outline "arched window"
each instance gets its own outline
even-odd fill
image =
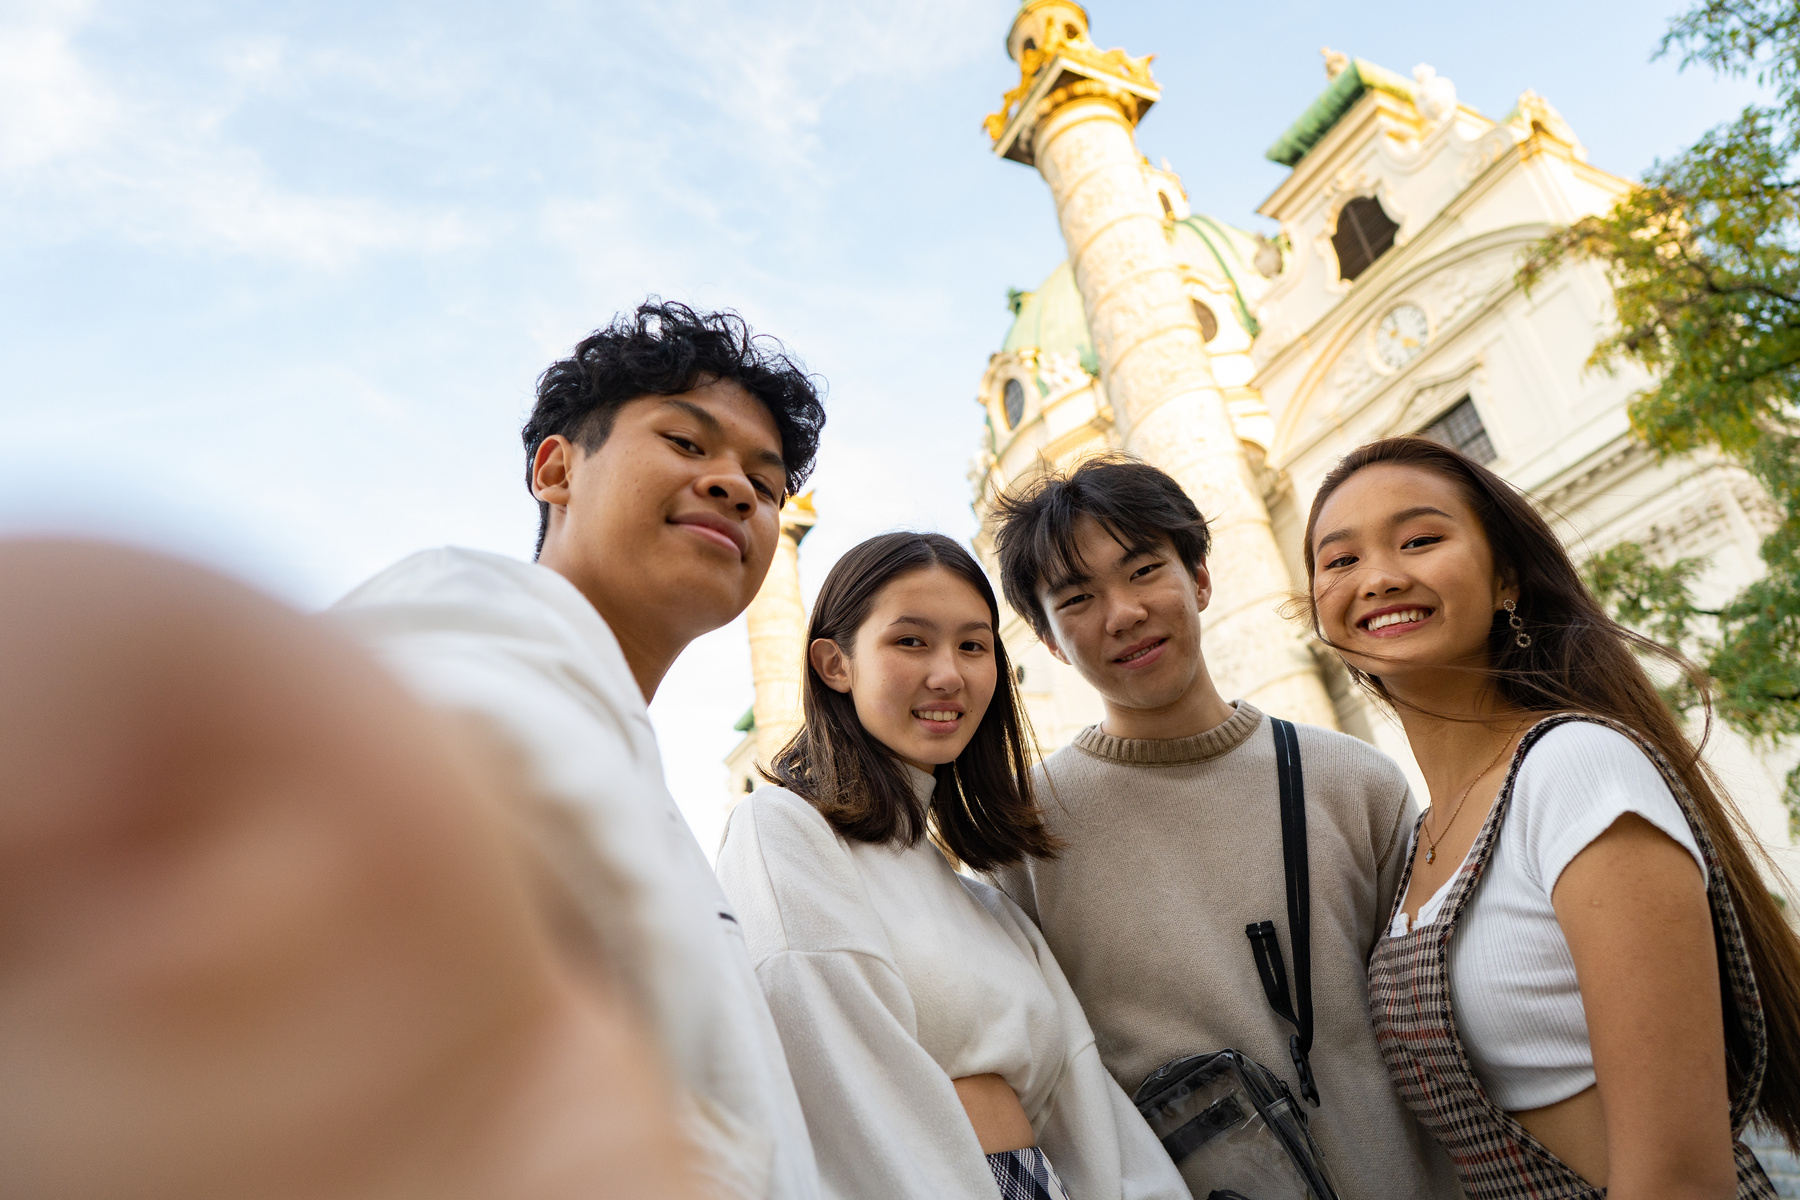
[[[1209,343],[1216,337],[1219,329],[1218,319],[1209,306],[1196,298],[1192,303],[1201,330],[1203,341]]]
[[[1388,216],[1375,197],[1356,197],[1347,202],[1339,213],[1336,228],[1331,240],[1339,262],[1341,278],[1346,281],[1354,281],[1378,258],[1392,247],[1398,227]]]
[[[1020,380],[1016,378],[1008,378],[1003,390],[1003,404],[1005,421],[1009,429],[1016,429],[1023,417],[1025,405],[1025,390]]]
[[[1433,440],[1457,450],[1476,462],[1484,465],[1493,461],[1498,456],[1471,397],[1465,395],[1452,407],[1420,431],[1420,436]]]
[[[1167,194],[1159,190],[1157,194],[1164,214],[1166,219],[1173,220],[1175,215],[1173,206]]]

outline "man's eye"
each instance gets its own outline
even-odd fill
[[[1058,610],[1064,610],[1090,598],[1089,594],[1077,594],[1064,599],[1057,604]]]
[[[703,453],[702,448],[692,440],[679,435],[670,434],[664,436],[672,443],[685,452],[697,454]]]
[[[752,479],[753,486],[761,494],[779,503],[779,497],[773,488],[761,479]]]
[[[1441,535],[1420,535],[1403,543],[1401,549],[1409,549],[1434,544],[1443,540]]]

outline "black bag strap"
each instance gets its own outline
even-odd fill
[[[1314,1041],[1310,952],[1310,895],[1303,778],[1296,730],[1290,721],[1270,717],[1276,750],[1288,922],[1294,962],[1295,995],[1290,994],[1285,966],[1274,923],[1266,920],[1245,926],[1266,997],[1272,1009],[1295,1028],[1289,1046],[1303,1097],[1317,1108],[1321,1103],[1308,1058]]]

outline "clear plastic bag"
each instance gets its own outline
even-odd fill
[[[1151,1075],[1138,1090],[1134,1102],[1173,1159],[1196,1200],[1338,1200],[1318,1149],[1307,1129],[1306,1118],[1284,1082],[1257,1063],[1230,1049],[1172,1061]]]

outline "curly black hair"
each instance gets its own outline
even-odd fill
[[[780,433],[788,493],[796,492],[812,471],[825,418],[821,394],[823,381],[812,375],[772,337],[754,335],[742,317],[731,311],[698,313],[687,305],[650,296],[631,313],[624,313],[577,344],[571,355],[550,365],[537,380],[535,407],[520,433],[526,454],[526,484],[531,490],[534,458],[541,442],[558,433],[591,454],[608,439],[617,410],[630,401],[648,395],[676,395],[717,380],[737,383],[767,407]],[[539,500],[540,520],[536,551],[541,553],[549,521],[549,505]]]

